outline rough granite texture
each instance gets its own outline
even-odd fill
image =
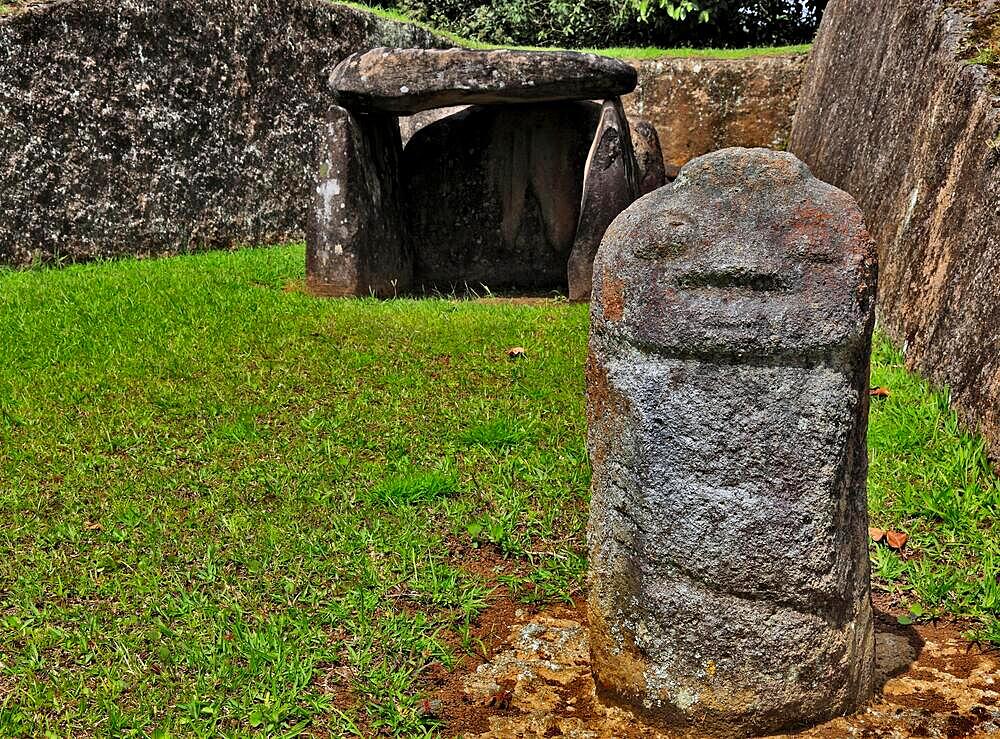
[[[430,109],[464,104],[533,103],[606,98],[629,93],[636,87],[636,71],[624,61],[587,53],[563,51],[472,50],[457,48],[443,50],[377,48],[366,52],[353,54],[338,65],[330,75],[330,86],[342,106],[354,110],[376,110],[408,115]]]
[[[439,40],[421,29],[318,0],[177,0],[167,3],[139,0],[57,0],[0,17],[0,263],[20,265],[36,260],[80,259],[128,254],[146,254],[302,239],[312,195],[314,141],[330,102],[325,82],[332,67],[351,52],[381,45],[434,46]]]
[[[404,148],[402,166],[405,217],[416,252],[415,288],[442,290],[471,288],[547,290],[565,289],[567,262],[576,232],[585,165],[601,107],[591,102],[563,102],[501,106],[473,106],[440,120],[418,131]]]
[[[646,194],[664,185],[667,181],[661,146],[656,128],[652,123],[633,114],[629,119],[631,138],[638,166],[640,195]]]
[[[612,223],[596,256],[588,370],[588,445],[593,471],[589,540],[591,652],[596,683],[603,698],[635,708],[655,724],[723,736],[764,734],[854,711],[873,695],[873,615],[870,601],[866,495],[869,360],[876,282],[875,249],[851,196],[815,179],[791,154],[731,148],[689,162],[674,183],[641,198]]]
[[[1000,119],[997,81],[986,68],[962,61],[972,18],[1000,13],[998,0],[968,0],[946,3],[936,0],[887,0],[881,3],[832,0],[828,6],[805,78],[790,146],[818,175],[855,195],[878,245],[881,273],[878,307],[881,325],[905,353],[907,366],[951,390],[951,401],[964,422],[985,434],[994,460],[1000,460]]]
[[[693,158],[712,151],[731,146],[784,148],[789,138],[801,80],[807,57],[804,53],[787,55],[759,56],[736,60],[697,58],[666,58],[631,62],[638,72],[638,85],[635,92],[622,98],[627,115],[646,117],[658,130],[665,165],[678,167]]]
[[[333,105],[323,129],[307,239],[306,268],[308,286],[313,293],[331,296],[364,296],[393,297],[410,289],[413,273],[413,256],[403,219],[400,176],[401,143],[397,117],[385,114],[354,114]]]
[[[618,97],[602,103],[601,115],[585,167],[580,214],[573,246],[567,265],[569,299],[575,301],[589,301],[591,294],[593,263],[600,243],[608,226],[619,214],[640,196],[640,176],[629,125]]]

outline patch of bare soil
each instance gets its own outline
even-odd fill
[[[569,737],[576,739],[667,739],[671,736],[651,729],[625,710],[602,705],[596,697],[590,667],[585,604],[581,601],[572,607],[557,607],[538,612],[517,606],[508,599],[501,599],[482,617],[478,631],[483,640],[484,653],[466,659],[453,673],[440,672],[433,701],[437,714],[445,723],[443,735],[487,739]],[[900,739],[912,737],[973,738],[1000,737],[1000,652],[984,650],[962,638],[960,624],[902,626],[876,599],[878,696],[865,711],[790,736],[806,739],[840,739],[844,737],[882,737]]]
[[[430,671],[431,682],[436,684],[436,690],[428,690],[433,696],[428,707],[445,724],[444,733],[449,736],[477,736],[491,729],[490,717],[509,718],[516,714],[501,685],[490,695],[472,695],[466,689],[464,678],[492,664],[493,656],[503,652],[511,633],[511,625],[529,621],[539,615],[536,609],[516,603],[505,596],[494,601],[486,612],[481,615],[473,630],[472,637],[478,648],[473,654],[467,654],[451,672],[442,669]]]

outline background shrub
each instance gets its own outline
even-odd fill
[[[396,9],[415,19],[481,42],[506,45],[558,46],[579,48],[624,46],[699,47],[748,47],[805,43],[812,40],[827,0],[686,0],[592,0],[379,0],[382,6]],[[708,20],[698,10],[707,10]]]

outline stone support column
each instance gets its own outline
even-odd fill
[[[317,294],[336,296],[365,296],[392,297],[410,288],[413,271],[413,257],[403,223],[400,200],[400,161],[402,150],[397,117],[384,113],[356,113],[334,106],[328,115],[317,144],[317,177],[307,233],[306,275],[309,288]]]

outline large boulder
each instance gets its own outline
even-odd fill
[[[320,0],[93,0],[89,2],[50,2],[0,16],[0,263],[25,264],[32,261],[165,253],[201,248],[300,240],[304,235],[314,178],[314,141],[331,103],[326,80],[334,65],[353,51],[383,45],[440,46],[440,39],[416,26],[386,21],[366,12]]]
[[[866,484],[869,352],[873,325],[876,270],[873,245],[851,196],[815,179],[791,154],[730,148],[691,161],[673,184],[644,196],[618,217],[608,229],[594,265],[588,386],[588,445],[593,471],[589,547],[589,618],[593,669],[600,695],[636,710],[661,726],[709,735],[740,736],[767,734],[857,710],[872,696],[874,647],[869,578]]]
[[[472,288],[548,290],[565,288],[567,263],[578,224],[585,166],[601,107],[589,102],[563,102],[509,106],[473,106],[419,130],[404,148],[402,167],[405,211],[416,254],[414,286],[444,290]]]
[[[408,115],[429,109],[467,104],[481,104],[545,102],[611,97],[631,92],[638,81],[636,73],[625,61],[577,52],[546,52],[503,50],[472,50],[456,48],[444,50],[378,48],[348,57],[335,68],[330,77],[330,85],[341,105],[354,110],[376,110]]]
[[[951,402],[968,426],[985,433],[993,458],[1000,460],[1000,215],[1000,103],[996,96],[998,73],[969,61],[991,38],[1000,47],[1000,5],[994,0],[972,0],[960,3],[938,0],[888,0],[876,4],[857,0],[832,0],[827,8],[806,73],[789,147],[820,176],[857,197],[878,245],[881,271],[879,305],[881,326],[905,353],[907,366],[950,389]]]

